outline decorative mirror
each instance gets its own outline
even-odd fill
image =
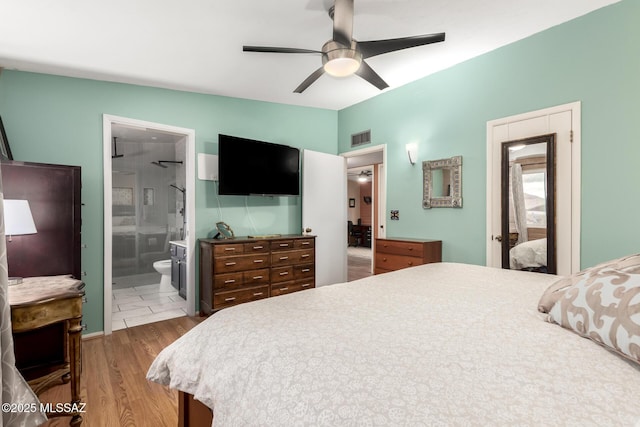
[[[502,234],[495,237],[502,245],[502,268],[512,269],[555,274],[557,265],[556,252],[555,205],[555,134],[550,134],[502,143],[501,192],[501,224]]]
[[[213,237],[216,239],[232,239],[235,237],[233,231],[230,226],[223,222],[217,222],[216,224],[216,228],[218,233]]]
[[[423,162],[423,208],[428,209],[435,207],[443,207],[462,208],[462,156],[455,156],[450,158]]]

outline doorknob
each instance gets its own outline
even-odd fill
[[[494,241],[495,240],[499,242],[502,242],[502,236],[500,235],[498,235],[494,237]]]

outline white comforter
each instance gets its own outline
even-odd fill
[[[287,426],[300,425],[319,426],[382,425],[386,426],[491,425],[524,425],[629,426],[640,425],[640,369],[603,348],[556,325],[544,322],[536,309],[540,295],[556,276],[439,262],[344,284],[332,285],[226,309],[212,316],[161,352],[148,371],[149,379],[192,394],[214,410],[214,426]]]

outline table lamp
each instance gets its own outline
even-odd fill
[[[4,215],[5,233],[8,237],[8,242],[12,242],[12,235],[24,235],[37,233],[35,225],[28,200],[4,199]],[[9,285],[14,285],[22,282],[22,278],[16,277],[9,277]]]

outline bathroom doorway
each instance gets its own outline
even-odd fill
[[[132,123],[121,119],[109,121],[109,153],[105,153],[105,192],[105,333],[121,329],[181,316],[194,314],[194,286],[189,286],[189,278],[193,281],[193,251],[188,231],[189,217],[194,217],[189,201],[193,200],[189,177],[189,169],[194,169],[188,157],[190,134],[161,125]],[[179,261],[183,270],[187,272],[184,278],[187,285],[179,288],[177,280],[172,280],[172,256],[179,248],[188,255]],[[110,172],[110,186],[107,188],[107,171]],[[106,167],[107,159],[111,168]]]

